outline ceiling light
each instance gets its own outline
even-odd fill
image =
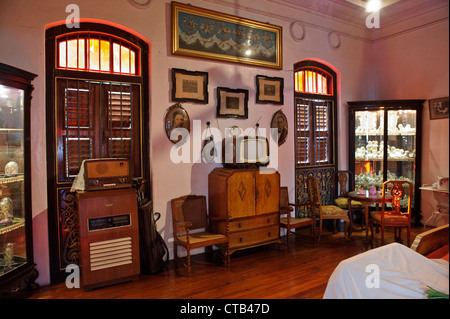
[[[381,0],[369,0],[366,6],[366,12],[376,12],[380,10],[381,8]]]

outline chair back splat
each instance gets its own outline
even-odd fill
[[[348,170],[336,170],[335,173],[336,186],[334,204],[339,207],[345,210],[348,210],[350,222],[350,226],[349,231],[352,232],[353,228],[354,212],[359,212],[361,219],[361,228],[364,230],[365,221],[364,206],[361,202],[353,200],[350,201],[348,198],[348,192],[352,191],[351,186],[351,181],[353,181],[353,173]]]
[[[343,220],[346,224],[345,223],[344,238],[349,241],[351,233],[349,232],[350,226],[350,221],[347,215],[347,211],[335,205],[323,205],[321,198],[321,194],[319,186],[319,181],[316,177],[312,176],[307,176],[307,185],[309,194],[309,198],[311,205],[316,212],[315,213],[319,220],[319,233],[318,240],[319,242],[321,237],[323,226],[323,220]],[[336,232],[336,228],[334,228],[334,232]]]
[[[289,198],[288,188],[284,186],[280,188],[280,227],[286,228],[287,232],[286,239],[287,249],[289,250],[290,243],[289,236],[291,234],[291,230],[304,227],[310,227],[310,233],[312,237],[315,243],[315,228],[316,220],[314,215],[298,218],[291,216],[294,214],[295,216],[294,207],[302,207],[309,206],[309,203],[302,204],[298,204],[290,203]]]
[[[390,180],[383,183],[382,192],[382,198],[381,211],[374,211],[370,212],[370,217],[371,239],[374,235],[373,226],[380,227],[381,229],[381,245],[384,245],[384,235],[385,227],[394,227],[395,240],[402,243],[401,233],[402,231],[402,227],[406,227],[407,242],[407,246],[410,246],[411,211],[411,207],[413,192],[413,186],[411,182],[404,180]],[[387,198],[392,196],[390,207],[387,204]]]

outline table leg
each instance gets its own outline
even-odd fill
[[[365,216],[366,232],[366,240],[368,240],[368,236],[369,222],[369,211],[370,203],[368,206],[367,204],[363,206],[365,206]]]

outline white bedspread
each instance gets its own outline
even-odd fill
[[[360,254],[343,261],[337,266],[330,278],[323,299],[360,299],[427,298],[427,285],[440,292],[449,294],[449,263],[444,260],[431,260],[417,253],[406,246],[397,243],[393,243]]]

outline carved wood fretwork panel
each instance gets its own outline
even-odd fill
[[[75,193],[70,192],[70,188],[63,188],[58,190],[59,208],[59,235],[60,241],[59,245],[60,249],[60,269],[65,269],[70,264],[78,264],[80,260],[80,248],[79,223],[77,209],[77,205]]]
[[[302,170],[296,170],[296,199],[297,203],[307,203],[309,199],[308,196],[308,191],[306,181],[308,176],[313,176],[319,179],[319,185],[322,204],[327,205],[333,204],[334,200],[333,186],[334,182],[333,178],[334,174],[334,167],[323,168]],[[305,208],[301,208],[296,211],[296,217],[303,217],[310,216],[310,212]]]

